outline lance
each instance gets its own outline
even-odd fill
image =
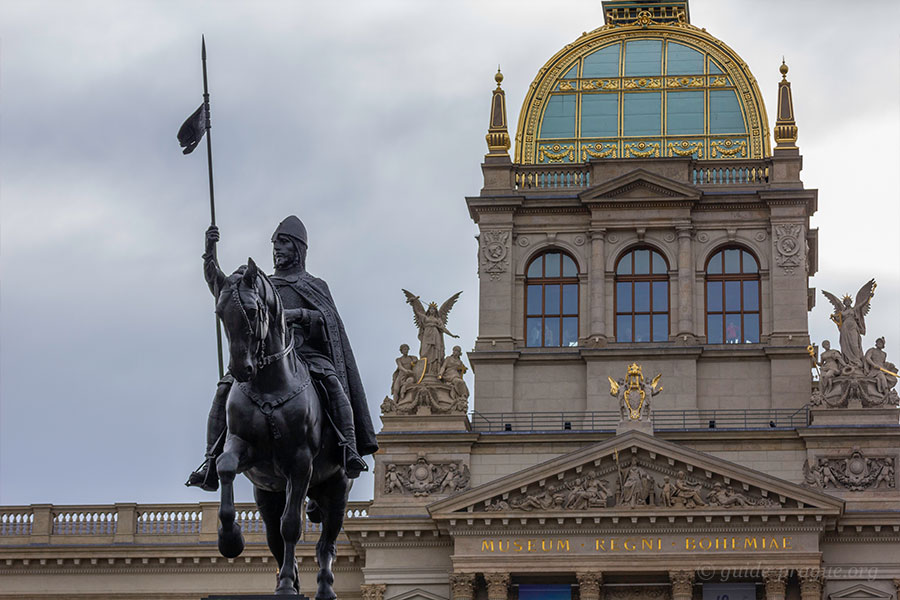
[[[211,226],[215,226],[216,222],[215,215],[213,169],[211,137],[210,96],[208,88],[207,67],[207,58],[205,42],[205,36],[201,35],[201,51],[203,82],[203,95],[207,149],[208,175],[208,182],[210,201]],[[215,318],[216,326],[217,354],[219,378],[224,378],[224,367],[221,322],[217,314]],[[218,295],[218,285],[216,282],[214,292],[214,305]],[[216,247],[212,246],[213,259],[217,264]]]

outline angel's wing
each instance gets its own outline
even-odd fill
[[[619,386],[617,382],[610,377],[608,375],[608,379],[610,383],[610,395],[614,396],[618,396],[619,388]]]
[[[455,294],[443,303],[439,309],[439,314],[443,325],[446,326],[449,314],[450,311],[458,299],[462,292],[460,291]]]
[[[652,389],[656,389],[659,382],[661,378],[661,373],[660,373],[652,379],[651,383],[651,387]]]
[[[425,310],[419,298],[419,297],[404,289],[402,290],[407,299],[407,303],[411,305],[413,312],[414,323],[421,332],[423,325]]]
[[[835,296],[828,291],[822,290],[823,295],[828,299],[833,306],[835,314],[840,314],[843,310],[843,306],[841,301]]]
[[[861,315],[867,315],[870,309],[869,302],[873,295],[877,285],[874,279],[872,279],[861,287],[856,296],[855,303],[855,307],[859,310]]]

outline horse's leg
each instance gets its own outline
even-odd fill
[[[315,596],[316,600],[332,600],[337,597],[333,589],[334,575],[332,569],[333,562],[336,557],[336,540],[340,532],[346,512],[347,500],[352,482],[344,474],[342,470],[335,475],[317,486],[315,497],[323,516],[321,536],[316,546],[316,555],[319,568],[317,579],[318,588]]]
[[[276,559],[279,569],[282,565],[284,556],[284,545],[280,530],[280,520],[285,507],[285,491],[275,492],[267,491],[254,486],[254,497],[262,518],[266,526],[266,532],[267,544],[271,552]]]
[[[240,526],[235,521],[236,514],[233,495],[233,482],[241,467],[245,467],[248,457],[248,446],[246,442],[237,436],[229,435],[225,444],[224,451],[215,462],[221,484],[221,495],[219,513],[221,524],[218,533],[218,545],[220,553],[227,558],[233,558],[239,556],[243,550],[244,544]]]
[[[295,561],[295,549],[301,533],[301,517],[302,503],[306,496],[312,473],[312,454],[308,448],[301,448],[288,463],[290,470],[288,477],[286,493],[286,501],[280,524],[280,531],[284,544],[283,562],[279,574],[279,582],[274,593],[295,595],[299,586],[299,576]]]

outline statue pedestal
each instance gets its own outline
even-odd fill
[[[900,425],[900,409],[895,407],[885,408],[814,408],[810,409],[811,425],[816,426],[847,426],[870,425],[881,425],[896,426]]]
[[[635,420],[627,419],[619,422],[616,429],[616,435],[620,435],[630,431],[634,431],[635,430],[652,436],[654,433],[652,421],[648,419],[644,420]]]
[[[284,599],[285,595],[263,594],[232,594],[220,595],[211,595],[203,598],[200,600],[271,600]],[[301,594],[296,596],[287,596],[290,598],[294,598],[300,600],[310,600],[308,596]]]
[[[449,414],[407,415],[386,414],[381,416],[383,427],[382,432],[390,432],[453,431],[471,431],[471,426],[465,413]]]

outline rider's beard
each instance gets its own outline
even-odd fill
[[[273,252],[273,261],[275,269],[280,270],[285,270],[290,268],[297,264],[297,256],[294,252],[289,253]]]

